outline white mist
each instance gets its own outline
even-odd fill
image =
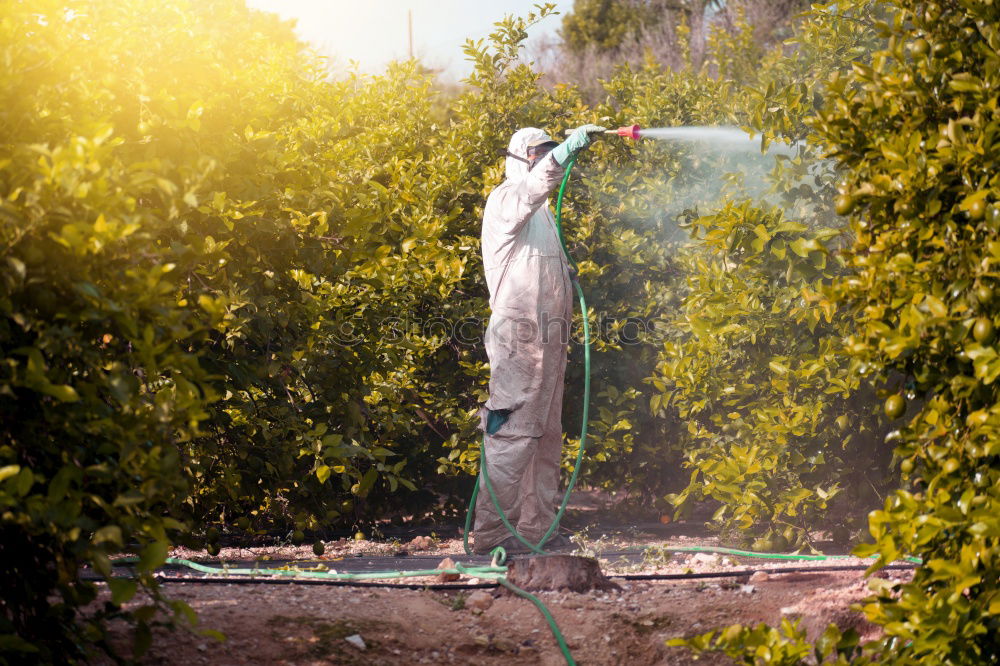
[[[760,152],[760,138],[755,138],[737,127],[719,126],[714,127],[704,126],[684,126],[664,128],[643,128],[639,130],[640,138],[668,141],[699,142],[709,143],[714,147],[728,151]],[[793,147],[783,143],[771,143],[768,152],[789,152]]]

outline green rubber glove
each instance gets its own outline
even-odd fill
[[[566,164],[572,155],[587,147],[591,142],[591,135],[604,133],[607,128],[592,124],[587,124],[577,128],[565,141],[552,150],[552,154],[556,161],[562,166]]]

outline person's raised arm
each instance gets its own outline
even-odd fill
[[[587,147],[591,142],[591,135],[605,132],[605,128],[595,125],[585,125],[578,128],[563,142],[546,155],[538,159],[522,180],[504,184],[494,192],[487,206],[493,209],[493,219],[502,221],[503,231],[511,235],[516,234],[546,200],[549,195],[559,184],[564,173],[564,168],[574,154]]]

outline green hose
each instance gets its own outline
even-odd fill
[[[546,620],[560,648],[568,666],[575,666],[576,663],[551,613],[541,600],[530,593],[510,583],[506,578],[501,576],[496,579],[499,584],[520,596],[529,600],[536,605]]]
[[[256,576],[254,575],[295,577],[347,581],[353,581],[428,576],[436,576],[443,573],[460,574],[483,578],[494,578],[507,572],[507,568],[502,566],[467,566],[458,564],[453,568],[417,570],[387,571],[355,573],[344,573],[333,571],[315,571],[295,569],[231,568],[223,567],[211,567],[181,558],[166,558],[165,563],[185,566],[193,570],[208,574],[221,575]],[[114,564],[134,563],[140,561],[136,556],[115,560]]]
[[[493,581],[535,604],[544,617],[568,665],[572,666],[576,664],[562,634],[551,613],[541,600],[528,592],[510,583],[506,578],[507,566],[470,566],[458,563],[452,568],[402,571],[387,571],[356,573],[342,573],[327,571],[314,571],[291,569],[273,569],[210,567],[186,559],[167,557],[164,563],[184,566],[199,572],[225,576],[229,575],[250,576],[260,575],[311,578],[345,581],[353,581],[428,576],[436,576],[443,573],[459,574]],[[140,562],[140,557],[127,557],[114,560],[115,565]],[[498,548],[494,555],[494,563],[503,561],[505,554],[502,548]]]
[[[183,566],[202,573],[218,575],[301,577],[348,581],[430,576],[449,573],[492,579],[506,574],[508,570],[503,564],[505,557],[502,547],[494,550],[494,562],[486,566],[467,565],[457,562],[454,568],[413,570],[395,570],[355,573],[290,569],[212,567],[182,558],[166,558],[165,563]],[[664,546],[661,551],[673,553],[716,553],[751,558],[790,561],[824,561],[855,558],[850,555],[814,555],[775,553],[762,553],[715,546]],[[113,560],[114,565],[140,562],[138,557],[126,557]],[[909,556],[901,558],[908,563],[922,564],[921,558]],[[872,557],[862,559],[878,559],[877,555]]]
[[[282,576],[347,581],[355,581],[430,576],[450,573],[491,580],[533,603],[543,615],[568,665],[575,666],[576,663],[552,614],[540,599],[509,582],[506,577],[507,567],[503,566],[506,555],[501,547],[493,550],[493,562],[487,566],[474,566],[458,563],[452,568],[439,569],[384,571],[357,573],[343,573],[332,571],[315,571],[292,569],[233,568],[208,566],[182,558],[166,558],[165,563],[184,566],[203,573],[225,576],[231,575],[244,576]],[[810,560],[815,561],[851,558],[845,555],[804,555],[773,553],[759,553],[723,547],[705,546],[663,547],[664,552],[686,553],[695,552],[706,552],[762,559],[793,560]],[[128,557],[114,560],[115,565],[140,562],[139,557]],[[922,564],[921,558],[905,557],[906,562]]]
[[[591,385],[590,368],[590,342],[589,313],[584,294],[574,275],[572,282],[577,294],[581,310],[584,338],[584,365],[585,373],[580,442],[574,468],[562,500],[550,526],[537,544],[533,544],[524,538],[509,521],[499,502],[488,476],[486,461],[486,446],[485,433],[482,439],[480,459],[480,472],[483,483],[489,494],[491,501],[503,524],[512,535],[533,553],[544,553],[542,546],[546,543],[557,528],[565,512],[572,491],[577,481],[581,467],[585,450],[589,417],[589,401]],[[576,273],[577,265],[568,250],[562,228],[562,208],[565,192],[571,172],[576,160],[576,155],[572,155],[567,163],[564,175],[558,191],[555,213],[556,231],[565,257]],[[478,481],[473,490],[467,512],[463,534],[463,544],[466,554],[471,554],[468,539],[472,524],[472,518],[479,492]]]
[[[700,552],[731,555],[750,558],[780,560],[817,561],[822,561],[842,559],[852,559],[856,556],[848,555],[824,555],[820,554],[814,555],[775,553],[763,553],[722,547],[706,546],[691,546],[687,547],[679,546],[677,547],[665,547],[660,550],[664,552],[683,553],[696,553]],[[902,559],[908,563],[922,564],[922,558],[907,556]],[[867,558],[857,558],[860,559],[878,559],[878,555]]]

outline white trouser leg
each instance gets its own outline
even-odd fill
[[[527,470],[538,446],[539,439],[525,436],[506,436],[495,434],[486,436],[485,440],[487,469],[491,484],[500,505],[511,524],[517,526],[522,512],[519,500],[519,494]],[[483,550],[484,546],[496,545],[510,534],[497,513],[487,489],[480,474],[479,493],[476,504],[474,529],[476,549]]]
[[[554,519],[559,501],[561,497],[559,490],[560,466],[563,435],[561,419],[563,387],[561,381],[555,390],[547,419],[543,436],[537,440],[537,445],[521,486],[520,509],[520,520],[516,523],[518,531],[535,545],[545,534]],[[557,532],[553,529],[552,536]]]

